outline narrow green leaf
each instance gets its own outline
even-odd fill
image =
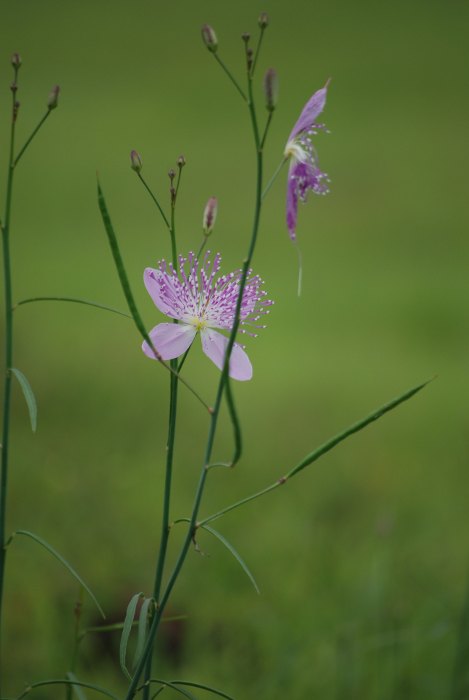
[[[82,688],[77,678],[73,672],[68,672],[67,675],[68,679],[72,681],[74,683],[73,687],[73,691],[74,691],[78,699],[79,700],[87,700],[87,697]]]
[[[132,666],[132,670],[134,670],[141,656],[146,639],[149,621],[149,612],[150,606],[154,606],[155,602],[153,598],[146,598],[142,604],[139,617],[137,635],[137,642]]]
[[[216,530],[206,525],[202,524],[198,526],[207,531],[213,535],[228,549],[238,562],[250,580],[255,589],[258,594],[260,594],[259,588],[251,572],[246,564],[237,551],[225,537],[220,533]]]
[[[105,620],[105,615],[103,610],[96,597],[90,588],[72,566],[68,563],[66,559],[53,548],[50,544],[40,537],[32,532],[24,530],[18,530],[11,536],[18,535],[22,535],[30,538],[38,543],[42,546],[60,562],[78,582],[82,585],[94,602],[101,615]]]
[[[17,379],[20,385],[24,395],[28,409],[30,417],[32,431],[35,432],[37,427],[37,405],[35,397],[28,380],[24,374],[19,370],[12,367],[11,371]]]
[[[72,297],[41,296],[41,297],[28,298],[17,302],[16,307],[30,303],[44,301],[56,301],[76,303],[90,306],[109,311],[116,314],[132,319],[131,315],[109,306],[96,302],[91,301],[84,299]]]
[[[224,692],[204,684],[194,682],[174,680],[171,682],[175,685],[181,684],[182,685],[186,685],[190,687],[194,687],[202,689],[215,694],[227,700],[233,700],[235,699]]]
[[[152,700],[153,700],[165,690],[166,686],[162,685],[153,695],[151,699]]]
[[[178,375],[178,373],[163,360],[157,351],[147,332],[135,302],[118,244],[117,238],[113,227],[104,197],[103,193],[98,180],[98,202],[103,222],[107,235],[114,261],[125,297],[134,322],[141,335],[155,354],[155,358],[183,384],[204,406],[211,413],[211,409],[208,405],[186,380]]]
[[[128,642],[133,625],[137,606],[139,601],[143,596],[142,592],[133,595],[128,605],[124,622],[120,644],[120,665],[123,672],[128,679],[131,680],[131,676],[126,666],[126,659]]]
[[[176,692],[183,695],[191,700],[196,700],[195,696],[190,692],[178,687],[177,682],[168,681],[160,679],[152,679],[147,683],[159,683],[164,687],[168,687],[172,689]],[[159,689],[158,693],[162,691]]]
[[[377,420],[390,411],[413,396],[426,386],[433,379],[431,379],[407,391],[403,394],[387,403],[363,419],[354,424],[309,454],[284,477],[284,481],[290,478],[309,465],[318,459],[324,454],[332,449],[338,444],[346,439],[351,435],[360,431],[371,423]]]
[[[225,384],[226,398],[233,429],[235,448],[231,464],[233,467],[239,460],[242,453],[242,437],[240,424],[236,410],[229,377],[227,375]]]
[[[148,337],[147,331],[139,313],[133,296],[128,278],[120,251],[117,239],[107,207],[102,189],[98,181],[98,202],[103,222],[110,246],[114,261],[125,297],[131,314],[136,325],[143,338],[152,346],[152,344]]]
[[[36,688],[54,685],[79,686],[85,688],[91,689],[108,697],[114,700],[120,700],[116,695],[105,689],[91,683],[72,681],[68,679],[52,679],[33,683],[31,683],[15,700],[21,700],[33,690]]]

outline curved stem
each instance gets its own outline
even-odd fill
[[[2,623],[3,595],[6,558],[5,533],[7,491],[11,397],[11,368],[13,364],[13,322],[12,299],[12,284],[9,240],[14,169],[14,148],[16,113],[16,92],[12,91],[13,98],[12,103],[12,120],[11,124],[9,158],[5,212],[5,221],[2,227],[2,237],[5,303],[5,357],[4,380],[2,440],[1,454],[0,495],[0,633],[1,635]],[[2,674],[1,663],[1,638],[0,641],[0,695]]]
[[[16,167],[21,158],[36,135],[51,113],[52,110],[48,109],[48,110],[45,114],[41,119],[17,155],[13,163],[13,167]]]
[[[244,92],[232,74],[223,61],[219,57],[218,53],[212,53],[212,54],[231,81],[245,102],[248,101],[246,96]]]
[[[162,217],[167,228],[170,230],[170,224],[159,202],[140,172],[136,173],[150,196],[157,207]]]
[[[284,157],[272,176],[266,186],[262,194],[262,199],[264,199],[267,194],[275,181],[281,170],[287,161],[288,159]]]

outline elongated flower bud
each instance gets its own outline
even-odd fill
[[[142,167],[142,162],[141,158],[139,154],[136,150],[132,150],[130,154],[131,166],[132,170],[133,170],[138,173],[141,171]]]
[[[206,236],[210,235],[214,227],[217,215],[218,207],[218,201],[216,197],[211,197],[208,201],[204,210],[203,219],[203,225],[202,225],[204,233]]]
[[[261,12],[258,19],[258,26],[262,29],[266,29],[269,24],[269,17],[267,13],[268,12]]]
[[[17,53],[16,52],[12,54],[11,61],[12,66],[17,70],[22,64],[21,56]]]
[[[218,46],[218,42],[216,34],[213,28],[210,25],[206,24],[202,26],[202,38],[209,51],[213,53],[217,51]]]
[[[47,102],[47,106],[49,110],[55,109],[58,105],[58,99],[60,91],[60,87],[57,85],[55,85],[50,92],[48,96]]]
[[[266,71],[264,78],[264,91],[267,111],[271,112],[275,109],[278,99],[278,77],[275,69],[271,68]]]

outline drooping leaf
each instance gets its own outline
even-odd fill
[[[76,571],[63,556],[46,541],[34,533],[24,530],[18,530],[11,536],[18,535],[22,535],[30,538],[38,543],[57,559],[69,572],[83,587],[91,597],[103,618],[105,619],[105,615],[103,610],[96,597],[90,588]]]
[[[152,605],[153,607],[155,602],[153,598],[145,598],[141,606],[138,624],[137,635],[137,642],[133,661],[132,665],[132,669],[135,669],[143,650],[148,629],[149,619],[149,610]]]
[[[30,417],[32,431],[35,432],[37,428],[37,403],[33,392],[29,382],[25,375],[19,370],[12,367],[11,371],[17,379],[20,385],[24,395],[28,409]]]
[[[255,589],[258,594],[260,594],[260,591],[256,581],[253,575],[246,564],[237,551],[233,546],[221,533],[207,525],[200,525],[201,528],[207,531],[216,537],[231,553],[238,562],[250,580]]]
[[[127,649],[128,643],[134,622],[137,607],[139,600],[143,597],[143,593],[141,592],[133,595],[128,605],[121,636],[120,647],[120,653],[119,657],[121,669],[128,679],[131,680],[131,676],[127,668],[126,663]]]

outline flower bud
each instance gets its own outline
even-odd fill
[[[218,46],[218,42],[217,37],[213,28],[210,25],[206,24],[202,26],[202,38],[208,50],[214,53],[217,51]]]
[[[264,91],[267,111],[271,112],[275,109],[278,99],[278,79],[277,72],[272,67],[266,71],[264,78]]]
[[[132,150],[130,154],[131,165],[131,169],[138,173],[140,173],[140,172],[142,168],[142,162],[141,158],[139,154],[136,150]]]
[[[172,183],[176,175],[176,173],[174,169],[172,167],[168,172],[168,176],[170,180],[171,184]]]
[[[47,102],[47,106],[49,110],[55,109],[58,105],[58,98],[60,91],[60,86],[56,85],[55,85],[50,92],[48,96]]]
[[[19,53],[13,53],[11,59],[11,63],[13,67],[17,70],[18,70],[22,63],[21,57],[20,57]]]
[[[249,42],[250,38],[250,33],[246,32],[244,32],[241,36],[242,40],[247,44]]]
[[[185,166],[186,162],[184,155],[180,155],[177,161],[177,164],[179,168],[181,168]]]
[[[267,13],[265,12],[261,12],[258,19],[258,26],[262,29],[266,29],[269,24],[269,17]]]
[[[218,201],[216,197],[211,197],[208,201],[204,210],[203,217],[203,222],[202,227],[204,232],[206,236],[210,235],[214,227],[217,215],[218,207]]]

